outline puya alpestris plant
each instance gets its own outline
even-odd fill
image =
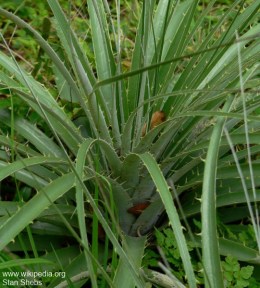
[[[147,233],[151,231],[165,209],[172,227],[183,263],[189,287],[196,287],[196,281],[180,219],[187,218],[202,213],[202,248],[206,283],[207,287],[223,287],[219,256],[233,245],[232,254],[241,260],[258,263],[258,252],[239,243],[228,242],[217,237],[216,207],[225,207],[237,203],[244,205],[249,201],[257,202],[260,196],[255,189],[259,180],[256,172],[254,182],[246,180],[248,197],[244,196],[243,184],[238,181],[237,163],[232,155],[229,143],[222,134],[223,126],[231,137],[233,146],[240,148],[237,156],[245,177],[252,176],[252,171],[247,163],[248,155],[246,135],[250,134],[250,152],[255,172],[259,151],[258,122],[259,97],[256,90],[258,86],[259,50],[259,26],[257,20],[260,1],[256,1],[247,7],[243,6],[245,1],[235,1],[214,26],[209,28],[203,39],[198,38],[205,19],[216,1],[210,1],[206,9],[198,15],[196,10],[201,1],[143,1],[129,72],[122,73],[122,59],[123,40],[120,24],[120,1],[116,1],[114,15],[106,1],[86,1],[95,63],[93,68],[58,1],[48,1],[53,14],[52,25],[56,30],[63,52],[57,54],[53,46],[28,24],[13,14],[0,8],[0,14],[31,34],[52,62],[57,92],[60,98],[71,99],[80,109],[84,127],[70,117],[51,93],[18,64],[3,35],[0,35],[8,53],[0,53],[1,75],[0,87],[9,93],[11,98],[18,97],[44,120],[51,136],[47,135],[28,120],[17,118],[12,111],[1,109],[0,114],[1,125],[11,128],[9,134],[2,133],[0,140],[2,145],[10,149],[12,158],[8,158],[5,151],[1,152],[1,179],[11,176],[38,191],[27,203],[0,201],[3,206],[0,244],[1,250],[17,236],[27,238],[21,231],[26,227],[29,240],[37,247],[37,225],[42,225],[49,233],[54,224],[56,235],[51,239],[59,248],[58,260],[66,250],[67,259],[75,259],[75,272],[70,273],[72,265],[64,260],[53,268],[66,270],[72,282],[80,279],[82,260],[85,266],[84,282],[89,276],[93,287],[97,287],[97,276],[100,272],[110,286],[121,287],[144,287],[145,279],[139,271]],[[95,214],[92,226],[104,231],[120,260],[113,260],[112,271],[99,263],[97,249],[90,248],[90,240],[87,236],[90,224],[86,219],[92,219]],[[60,235],[73,236],[83,249],[64,249],[58,244]],[[150,125],[155,111],[162,111],[164,117],[155,125]],[[181,199],[183,215],[178,214],[173,199]],[[44,260],[33,248],[34,256],[40,263]],[[52,287],[62,280],[55,280],[47,284]],[[246,91],[241,93],[241,78]],[[246,97],[246,119],[244,101],[242,95]],[[249,215],[246,209],[241,219]],[[63,227],[64,231],[56,232],[59,226]],[[239,62],[243,66],[239,74]]]

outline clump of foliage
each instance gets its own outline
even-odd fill
[[[142,263],[145,267],[158,269],[158,262],[166,261],[165,266],[167,263],[167,268],[171,267],[171,272],[180,280],[184,283],[185,281],[185,271],[183,267],[181,258],[177,243],[173,233],[171,229],[166,228],[161,231],[157,230],[155,232],[156,241],[155,242],[157,248],[161,250],[161,257],[156,249],[147,248],[145,252],[145,256]],[[194,251],[194,246],[192,242],[187,242],[188,246],[189,252]],[[195,265],[195,260],[194,263]]]
[[[159,262],[167,268],[183,283],[185,283],[185,274],[176,240],[173,233],[172,229],[168,228],[164,228],[161,231],[156,229],[155,234],[154,248],[148,247],[145,251],[145,256],[142,263],[144,268],[160,270]],[[221,267],[223,271],[224,279],[224,285],[229,288],[234,287],[258,287],[259,283],[258,280],[253,277],[254,266],[249,265],[241,267],[240,263],[235,257],[228,255],[221,262]],[[195,247],[199,245],[194,238],[193,241],[187,241],[188,246],[191,256],[198,286],[204,285],[203,272],[203,265],[201,261],[201,255]],[[249,243],[252,244],[254,238],[252,234],[251,237],[247,239],[245,245],[252,247]],[[244,234],[250,234],[250,231],[244,231]],[[161,250],[160,254],[157,249]],[[237,238],[233,233],[233,237]]]
[[[199,265],[193,264],[189,236],[199,231],[198,241],[202,256],[203,273],[199,276],[206,287],[224,287],[226,278],[222,270],[221,255],[228,255],[257,267],[260,249],[258,208],[259,194],[258,157],[260,149],[259,140],[259,63],[260,55],[258,14],[260,1],[254,1],[249,5],[241,0],[233,1],[213,22],[208,18],[213,12],[215,1],[173,0],[125,1],[128,7],[136,7],[132,22],[137,24],[131,31],[125,30],[121,1],[72,1],[61,7],[58,0],[47,0],[48,19],[40,32],[28,23],[28,18],[0,8],[0,16],[4,21],[4,28],[0,35],[4,51],[0,52],[0,81],[1,97],[5,100],[0,102],[0,179],[3,183],[0,206],[0,247],[3,258],[15,254],[18,258],[0,263],[0,268],[11,269],[16,266],[33,271],[43,270],[66,272],[66,279],[42,277],[45,286],[51,287],[67,285],[99,287],[144,287],[147,282],[155,282],[156,271],[147,272],[141,268],[147,236],[163,223],[165,210],[176,241],[170,239],[167,247],[180,255],[174,266],[181,262],[180,279],[170,278],[170,287],[182,285],[184,270],[189,287],[197,287]],[[238,223],[250,219],[256,239],[256,245],[247,247],[241,237],[227,239],[218,231],[217,208],[222,223],[239,227]],[[21,43],[25,33],[34,44],[33,54],[39,58],[39,63],[32,62],[29,55],[20,58],[22,47],[14,44]],[[191,224],[192,217],[199,217],[200,227]]]
[[[253,270],[253,266],[246,266],[241,268],[240,265],[236,259],[235,259],[231,256],[227,256],[223,262],[222,260],[222,265],[224,273],[223,272],[224,275],[225,287],[237,287],[241,288],[244,287],[248,287],[250,283],[250,277],[252,276]]]

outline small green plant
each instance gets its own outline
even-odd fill
[[[221,261],[223,270],[225,287],[229,288],[234,287],[241,288],[246,287],[250,287],[250,279],[253,273],[254,268],[253,266],[249,266],[241,267],[238,261],[233,257],[229,255],[225,259],[225,261]]]
[[[148,247],[145,251],[145,256],[142,263],[144,267],[149,268],[160,269],[158,263],[160,262],[165,264],[176,277],[184,283],[185,281],[185,271],[184,271],[179,251],[173,232],[170,228],[165,228],[160,231],[158,230],[155,231],[155,237],[156,237],[154,245],[158,248],[153,249]],[[226,288],[239,287],[237,288],[248,287],[258,287],[259,283],[256,279],[252,277],[254,269],[254,267],[249,265],[241,267],[239,261],[229,254],[221,263],[222,268],[224,277],[224,284]],[[188,246],[191,253],[192,260],[197,282],[200,285],[204,284],[202,273],[203,269],[203,266],[199,257],[194,248],[195,243],[188,241]],[[161,250],[160,254],[157,249]],[[164,263],[166,260],[166,264]]]
[[[148,246],[145,252],[145,256],[142,263],[146,268],[152,267],[157,270],[160,269],[158,263],[160,262],[168,268],[174,276],[175,275],[182,283],[186,282],[185,272],[180,255],[176,240],[174,234],[170,228],[163,228],[165,229],[155,231],[155,235],[156,239],[154,245],[156,246],[153,249]],[[197,284],[204,284],[203,277],[201,260],[196,253],[195,248],[195,244],[191,241],[187,241],[188,248],[192,259],[193,269],[194,269],[197,282]]]
[[[171,271],[180,281],[185,281],[185,271],[183,267],[181,258],[179,250],[177,244],[176,240],[172,231],[170,228],[166,228],[161,231],[159,230],[155,230],[155,235],[156,239],[155,244],[157,248],[161,250],[162,255],[170,266],[171,267]],[[147,248],[145,252],[145,256],[142,263],[145,267],[149,267],[158,268],[158,261],[163,261],[157,249],[151,249]],[[193,249],[189,241],[188,247],[191,252]]]

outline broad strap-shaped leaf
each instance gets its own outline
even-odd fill
[[[168,187],[167,183],[158,165],[154,159],[149,153],[145,153],[145,154],[138,155],[144,163],[148,170],[157,188],[159,194],[161,198],[170,221],[177,243],[183,263],[185,271],[187,276],[189,287],[196,287],[196,281],[193,268],[191,262],[190,256],[188,250],[187,243],[184,236],[179,216],[173,202],[173,199]]]
[[[224,287],[221,269],[217,234],[216,211],[216,177],[218,154],[222,130],[225,122],[225,118],[218,118],[213,130],[207,153],[207,157],[205,163],[202,192],[202,203],[201,207],[202,221],[202,241],[203,263],[205,270],[205,281],[206,287],[210,287],[215,284],[218,287]],[[232,105],[233,99],[229,97],[222,111],[228,111]]]

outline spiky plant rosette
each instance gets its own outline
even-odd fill
[[[142,286],[144,281],[139,272],[146,235],[151,231],[165,210],[174,233],[187,275],[188,287],[197,287],[181,221],[201,213],[202,229],[201,242],[206,279],[210,283],[223,285],[219,256],[229,253],[244,261],[259,263],[259,252],[240,243],[219,239],[217,234],[216,209],[231,206],[232,212],[249,205],[231,221],[251,217],[255,231],[259,231],[250,204],[259,201],[258,157],[259,153],[259,61],[260,55],[258,14],[260,1],[255,1],[244,8],[245,1],[234,1],[221,17],[201,36],[205,19],[214,6],[214,1],[210,1],[204,10],[198,13],[199,1],[143,1],[141,13],[132,54],[130,70],[123,73],[123,59],[124,40],[120,24],[120,3],[116,0],[116,11],[111,12],[107,1],[87,1],[91,40],[89,49],[93,51],[94,65],[88,57],[81,41],[71,27],[71,21],[67,18],[56,0],[47,1],[53,13],[52,26],[56,31],[62,52],[56,52],[55,46],[48,42],[31,26],[10,12],[0,9],[0,15],[31,34],[51,61],[57,98],[17,62],[13,52],[2,34],[2,41],[6,50],[0,53],[1,75],[0,88],[13,99],[19,98],[29,110],[36,112],[46,126],[45,131],[24,117],[19,117],[10,109],[0,109],[1,132],[0,139],[2,147],[0,165],[0,180],[11,177],[31,188],[33,192],[27,201],[1,201],[0,248],[4,249],[18,234],[25,241],[41,238],[40,231],[51,236],[52,248],[46,244],[45,250],[60,249],[64,251],[59,243],[62,237],[74,237],[84,250],[83,254],[72,245],[67,255],[79,263],[85,258],[93,287],[97,287],[95,271],[97,265],[108,282],[116,287]],[[94,262],[87,235],[94,226],[99,227],[99,234],[105,233],[119,255],[119,267],[112,281],[98,262]],[[71,117],[62,106],[64,102],[72,102],[79,111],[76,117]],[[131,281],[121,279],[122,269],[129,271]],[[175,205],[181,201],[182,213]],[[68,271],[71,266],[63,259]],[[122,247],[118,239],[118,234],[122,240]],[[26,233],[20,233],[26,228]]]

